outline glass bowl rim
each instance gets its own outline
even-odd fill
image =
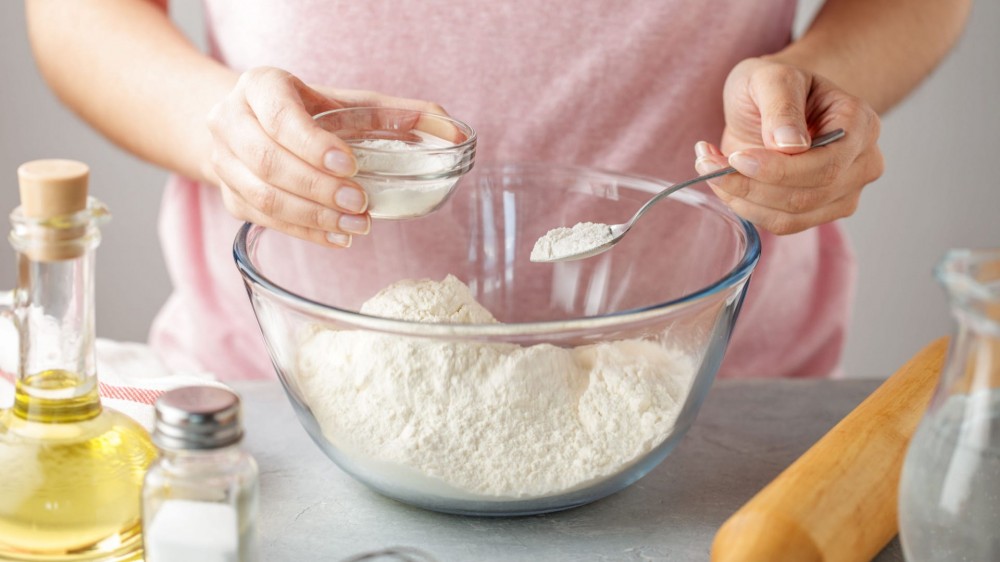
[[[414,109],[395,107],[363,106],[352,106],[325,111],[311,116],[315,121],[332,114],[358,112],[375,110],[380,111],[405,111],[443,120],[455,126],[462,132],[467,134],[467,138],[463,142],[443,147],[417,147],[407,151],[411,153],[450,153],[455,152],[460,153],[477,145],[477,132],[471,125],[445,114],[440,114]],[[375,153],[391,154],[398,151],[364,147],[357,147],[351,146],[352,150],[360,150]]]
[[[717,280],[698,290],[678,298],[641,307],[592,316],[529,322],[509,322],[493,324],[459,324],[407,321],[367,315],[360,312],[321,303],[293,292],[273,282],[255,267],[249,256],[248,242],[268,228],[245,221],[238,230],[233,247],[233,254],[238,270],[248,284],[262,288],[272,296],[300,311],[364,329],[410,336],[483,337],[505,337],[563,333],[573,331],[598,329],[624,325],[666,315],[672,311],[696,304],[746,281],[759,261],[761,250],[761,240],[756,228],[748,221],[737,215],[719,201],[713,201],[705,194],[697,193],[711,209],[739,225],[747,242],[742,257],[730,271]],[[604,176],[650,184],[660,190],[670,186],[670,182],[646,176],[628,174],[587,167],[556,165],[550,163],[528,162],[524,163],[506,163],[482,166],[486,169],[498,168],[505,171],[512,169],[541,168],[548,171]],[[692,197],[692,193],[677,193],[671,197]]]

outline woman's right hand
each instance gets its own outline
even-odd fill
[[[371,92],[323,89],[329,96],[309,87],[293,75],[277,68],[261,67],[244,72],[233,90],[209,112],[208,125],[212,138],[212,156],[204,174],[219,186],[226,209],[235,217],[303,239],[334,247],[350,247],[353,235],[367,234],[372,226],[367,211],[367,196],[361,187],[350,179],[356,172],[356,163],[349,147],[341,138],[315,124],[311,116],[327,110],[360,105],[400,107],[444,114],[440,106],[427,102],[385,96]]]

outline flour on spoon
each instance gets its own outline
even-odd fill
[[[585,222],[577,224],[570,228],[566,227],[561,227],[551,230],[536,241],[530,256],[530,261],[552,261],[579,254],[599,247],[609,242],[614,238],[609,224]]]

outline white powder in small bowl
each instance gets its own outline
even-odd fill
[[[450,193],[458,179],[452,173],[461,155],[436,152],[427,153],[425,149],[446,149],[454,145],[435,136],[418,131],[413,132],[422,139],[417,144],[393,139],[368,139],[348,142],[353,149],[358,166],[358,175],[353,179],[367,191],[369,199],[369,213],[374,219],[397,219],[423,216],[439,207]]]
[[[613,235],[609,224],[585,222],[576,224],[572,228],[562,227],[553,229],[537,240],[530,255],[530,261],[543,262],[557,260],[570,256],[578,254],[600,247],[613,239]]]

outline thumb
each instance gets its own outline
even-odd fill
[[[750,82],[753,86],[754,96],[761,118],[761,130],[762,140],[766,148],[789,154],[804,152],[809,148],[810,140],[805,114],[806,100],[811,81],[801,72],[786,66],[774,66],[759,70]]]

